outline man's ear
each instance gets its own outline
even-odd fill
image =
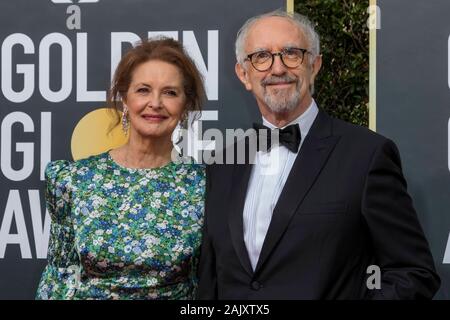
[[[316,77],[320,70],[322,65],[322,55],[318,55],[314,60],[312,66],[312,72],[310,80],[310,85],[313,85]]]
[[[252,87],[250,82],[248,78],[248,74],[244,67],[239,63],[237,62],[235,66],[235,70],[236,74],[240,80],[244,85],[247,90],[251,91]]]

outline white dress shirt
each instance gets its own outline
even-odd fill
[[[272,216],[273,211],[293,165],[298,153],[292,152],[282,145],[273,145],[269,152],[258,151],[255,158],[255,163],[252,170],[247,191],[243,214],[244,234],[244,239],[253,270],[255,269]],[[298,123],[300,128],[302,140],[299,147],[299,151],[318,113],[318,108],[314,100],[304,113],[287,125]],[[263,124],[272,129],[277,128],[263,117]]]

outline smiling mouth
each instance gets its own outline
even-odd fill
[[[163,121],[168,118],[167,116],[159,115],[142,115],[142,118],[147,121],[152,122],[159,122]]]
[[[274,83],[268,84],[263,88],[266,90],[271,90],[269,91],[276,90],[289,90],[291,89],[294,82],[280,82],[278,83]]]
[[[291,85],[295,83],[293,82],[282,82],[278,83],[274,83],[268,84],[265,86],[267,87],[282,88],[291,86]]]

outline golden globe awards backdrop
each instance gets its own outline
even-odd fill
[[[404,173],[407,179],[409,191],[413,198],[415,206],[432,251],[437,269],[442,281],[441,287],[436,297],[438,299],[450,299],[450,134],[450,0],[377,0],[378,12],[380,16],[376,42],[377,49],[376,86],[376,120],[378,132],[391,138],[397,143],[401,153]],[[414,248],[405,248],[405,250],[414,250]]]
[[[237,30],[248,17],[263,12],[292,5],[292,1],[259,0],[243,1],[196,0],[192,1],[172,0],[15,0],[3,1],[0,5],[0,241],[0,299],[28,299],[33,298],[47,254],[50,220],[45,208],[43,174],[46,165],[50,160],[79,158],[106,150],[124,142],[125,138],[118,129],[105,136],[110,120],[105,110],[106,91],[117,63],[124,51],[141,38],[162,35],[176,38],[184,44],[205,77],[208,100],[201,119],[193,127],[195,148],[202,149],[211,145],[195,135],[209,128],[247,128],[258,116],[257,108],[251,95],[244,90],[234,74],[234,41]],[[376,49],[376,97],[376,118],[370,119],[373,128],[394,140],[399,146],[408,183],[421,222],[431,247],[442,282],[437,298],[450,299],[450,197],[448,192],[450,184],[450,23],[448,17],[450,2],[446,0],[378,0],[376,10],[367,10],[377,14]]]
[[[112,138],[104,136],[110,120],[105,110],[106,92],[116,66],[123,52],[141,38],[163,35],[180,40],[185,46],[205,78],[208,101],[201,119],[194,129],[201,133],[202,128],[225,128],[248,127],[258,116],[257,108],[251,96],[244,90],[234,74],[234,43],[236,32],[246,19],[256,14],[280,8],[286,9],[287,2],[283,0],[222,1],[200,0],[189,1],[175,0],[16,0],[0,2],[1,85],[0,111],[0,299],[29,299],[34,297],[40,275],[46,262],[50,220],[45,208],[43,175],[46,164],[51,160],[79,158],[104,151],[126,140],[119,130],[112,131]],[[201,139],[196,144],[204,145]]]

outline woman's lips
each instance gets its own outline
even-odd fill
[[[142,118],[147,121],[154,122],[160,122],[168,118],[168,117],[161,115],[142,115]]]

